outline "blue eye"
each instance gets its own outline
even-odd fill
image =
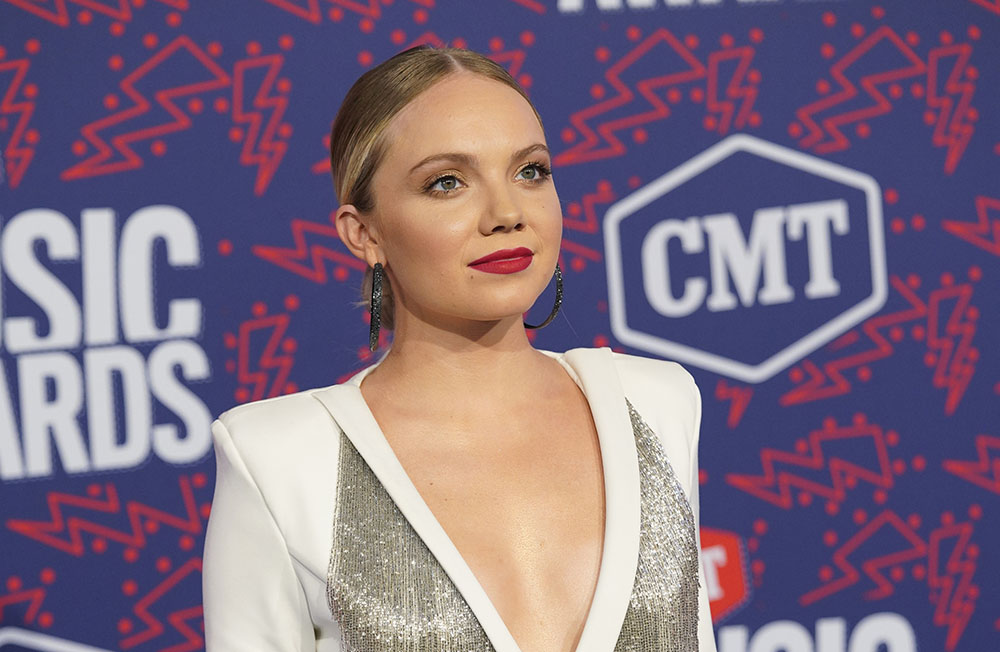
[[[432,181],[426,188],[427,191],[444,194],[449,193],[459,188],[461,183],[457,177],[453,175],[444,175]]]
[[[548,177],[551,173],[548,167],[540,163],[532,163],[527,165],[518,172],[518,177],[526,181],[536,182]]]

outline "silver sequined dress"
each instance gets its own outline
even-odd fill
[[[219,472],[203,562],[207,650],[312,650],[328,652],[483,651],[518,652],[516,645],[489,599],[402,469],[362,399],[359,388],[367,369],[344,384],[233,408],[213,424]],[[581,387],[590,404],[600,442],[605,481],[606,523],[603,557],[591,609],[577,648],[580,652],[642,651],[715,652],[707,597],[697,558],[697,449],[700,400],[690,376],[676,364],[611,353],[606,349],[578,349],[554,356]]]

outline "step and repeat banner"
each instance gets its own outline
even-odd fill
[[[705,401],[701,445],[702,547],[720,652],[987,652],[1000,647],[1000,4],[983,0],[0,0],[0,651],[203,650],[200,557],[215,479],[209,423],[234,404],[336,383],[370,363],[364,310],[355,306],[364,269],[335,237],[328,129],[340,101],[359,73],[415,44],[468,46],[504,65],[531,95],[544,120],[565,219],[561,261],[565,277],[565,308],[554,324],[533,334],[535,345],[552,351],[590,345],[679,361],[695,375]],[[551,288],[537,306],[538,319],[548,311]]]

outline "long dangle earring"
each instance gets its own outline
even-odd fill
[[[541,323],[537,325],[531,325],[524,321],[524,327],[528,329],[537,329],[545,327],[554,320],[560,309],[563,299],[563,281],[561,269],[557,261],[555,268],[554,277],[556,281],[556,292],[554,305],[548,317]]]
[[[381,317],[383,268],[382,263],[376,262],[373,267],[372,280],[372,286],[370,306],[370,321],[369,344],[370,350],[373,352],[378,348]]]

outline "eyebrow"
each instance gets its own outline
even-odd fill
[[[475,156],[466,153],[454,152],[431,155],[423,159],[411,168],[410,174],[419,169],[431,163],[442,161],[455,161],[468,166],[475,166],[477,159]],[[541,143],[535,143],[515,152],[511,157],[511,161],[517,160],[537,151],[543,151],[547,154],[550,152],[547,146]]]

